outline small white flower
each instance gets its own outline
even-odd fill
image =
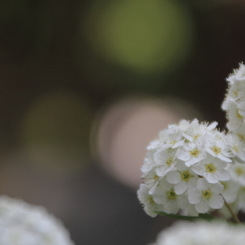
[[[230,154],[227,140],[225,135],[222,133],[218,131],[216,131],[212,134],[208,134],[206,137],[206,140],[205,149],[208,153],[214,157],[216,157],[223,161],[228,162],[232,162],[231,158],[230,160],[231,155]]]
[[[159,141],[160,141],[162,146],[164,149],[172,147],[172,148],[176,148],[184,144],[184,140],[182,136],[182,132],[178,126],[176,125],[169,125],[168,129],[166,130],[161,131],[159,134]]]
[[[159,184],[159,181],[164,177],[162,176],[158,176],[156,172],[156,168],[154,169],[153,169],[146,174],[143,175],[144,183],[145,184],[146,184],[149,189],[149,193],[150,195],[154,194],[155,191]]]
[[[243,126],[244,126],[244,116],[241,115],[238,107],[236,103],[232,102],[230,103],[229,104],[227,110],[228,121],[227,126],[230,131],[233,131]]]
[[[244,141],[241,136],[238,135],[240,134],[230,133],[227,136],[227,142],[230,150],[232,154],[235,159],[233,160],[241,162],[245,161],[245,145]]]
[[[167,181],[172,184],[174,184],[174,189],[177,195],[182,194],[188,190],[186,189],[190,189],[190,184],[194,177],[196,180],[197,176],[190,168],[189,168],[184,164],[182,162],[178,162],[176,166],[176,170],[175,171],[171,171],[166,177]]]
[[[150,190],[148,186],[144,184],[142,184],[141,183],[140,188],[137,192],[138,198],[143,205],[144,207],[145,212],[150,216],[152,217],[156,217],[157,215],[158,214],[153,211],[161,211],[161,205],[159,205],[153,200],[153,196],[149,194],[149,190]]]
[[[189,167],[192,165],[197,163],[204,159],[206,156],[206,154],[203,146],[201,141],[196,142],[198,143],[189,143],[183,146],[183,147],[178,153],[177,158],[185,162],[186,166]]]
[[[223,207],[224,203],[224,201],[221,195],[220,195],[222,192],[224,187],[220,183],[212,184],[208,183],[205,179],[199,179],[197,183],[197,184],[196,188],[194,188],[189,192],[188,197],[190,203],[195,205],[196,210],[200,213],[204,213],[208,212],[211,208],[215,209],[219,209]]]
[[[156,167],[156,171],[157,175],[162,177],[166,175],[169,171],[173,170],[176,164],[176,150],[171,148],[164,150],[160,150],[154,153],[154,159],[157,165]]]
[[[227,94],[225,99],[222,105],[222,109],[224,110],[228,110],[228,107],[230,102],[234,103],[238,103],[243,99],[245,98],[245,85],[244,81],[242,84],[240,81],[234,81],[234,83],[230,86],[228,90],[228,94]]]
[[[174,189],[174,185],[169,183],[164,179],[162,179],[159,185],[159,187],[155,192],[153,196],[153,200],[157,203],[159,204],[163,204],[163,211],[167,213],[174,214],[176,214],[179,210],[180,208],[184,208],[188,205],[188,201],[186,196],[184,195],[177,195],[177,194]]]
[[[186,126],[184,131],[183,129],[183,136],[188,140],[191,142],[198,140],[199,138],[203,136],[209,131],[213,129],[217,126],[217,124],[219,123],[215,122],[212,123],[208,126],[207,122],[206,124],[200,124],[197,119],[194,119],[188,126],[187,128]],[[181,124],[181,125],[183,124],[187,125],[186,124],[182,119]]]
[[[154,160],[154,155],[155,151],[151,150],[152,151],[147,152],[147,154],[144,160],[144,164],[142,165],[141,170],[144,173],[146,173],[152,170],[156,165],[155,161]]]
[[[210,183],[217,183],[220,181],[226,181],[230,179],[230,175],[228,171],[225,169],[227,165],[228,164],[224,162],[219,159],[214,157],[210,155],[208,155],[207,158],[206,158],[196,165],[194,166],[192,166],[192,170],[198,175],[202,176]]]
[[[238,163],[234,163],[236,164],[230,166],[229,170],[231,175],[231,178],[242,186],[245,186],[245,164]]]

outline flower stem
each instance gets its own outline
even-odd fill
[[[222,196],[224,200],[224,203],[227,208],[231,214],[233,218],[236,223],[241,224],[241,223],[237,216],[233,211],[231,207],[226,201],[224,197]]]

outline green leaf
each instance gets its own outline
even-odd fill
[[[178,215],[172,214],[168,214],[164,212],[160,212],[156,211],[154,212],[160,215],[165,216],[166,216],[174,218],[181,220],[185,220],[192,221],[199,220],[201,219],[210,221],[214,219],[216,218],[210,215],[205,213],[206,214],[201,214],[200,212],[199,216],[188,216]]]

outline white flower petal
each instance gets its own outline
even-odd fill
[[[176,194],[178,195],[182,194],[187,190],[188,184],[187,182],[182,181],[180,182],[179,183],[175,185],[174,189]]]
[[[209,206],[214,209],[219,209],[223,207],[224,203],[224,198],[223,200],[222,196],[218,195],[213,195],[209,200]]]
[[[217,171],[217,174],[216,172],[217,179],[219,179],[221,181],[228,181],[230,178],[230,174],[227,170],[223,169],[224,170]]]
[[[188,197],[188,199],[191,205],[192,204],[196,204],[200,202],[201,200],[201,196],[200,191],[197,190],[197,189],[193,189],[189,192]]]
[[[176,184],[180,182],[181,178],[180,173],[177,171],[171,171],[173,172],[169,172],[166,178],[168,182],[172,184]]]
[[[218,183],[218,181],[216,177],[212,174],[208,173],[205,172],[203,175],[208,182],[214,184],[214,183]]]
[[[217,157],[221,160],[227,162],[232,162],[232,160],[231,159],[227,157],[222,154],[218,154]]]
[[[206,201],[204,200],[200,200],[202,201],[196,204],[195,203],[195,207],[198,213],[204,213],[208,212],[210,208],[209,207]]]

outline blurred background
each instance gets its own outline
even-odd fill
[[[143,245],[154,241],[156,235],[162,228],[170,225],[174,220],[161,217],[152,219],[145,214],[137,199],[136,192],[141,181],[141,167],[148,143],[156,136],[158,131],[184,118],[191,120],[195,118],[208,121],[218,121],[220,129],[224,129],[226,121],[221,106],[226,89],[225,79],[240,62],[245,61],[245,0],[239,0],[92,0],[88,1],[78,0],[34,0],[0,0],[0,189],[2,194],[23,199],[29,203],[42,205],[64,222],[76,244],[95,245],[99,244],[114,245]]]

